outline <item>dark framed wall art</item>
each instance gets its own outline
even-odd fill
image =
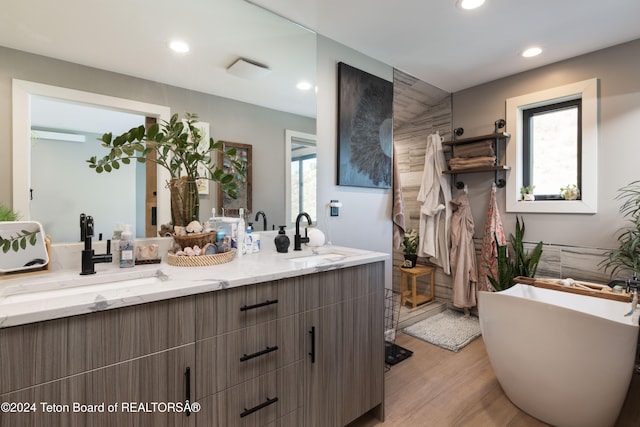
[[[380,188],[391,188],[392,182],[393,125],[392,120],[393,98],[393,83],[340,62],[338,66],[338,173],[338,185]]]

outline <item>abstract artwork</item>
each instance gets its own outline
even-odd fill
[[[381,188],[390,188],[392,183],[393,128],[392,123],[393,86],[391,82],[352,67],[343,63],[338,63],[338,185]]]

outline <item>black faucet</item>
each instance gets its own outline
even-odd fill
[[[111,247],[111,241],[107,239],[106,254],[94,254],[94,250],[92,248],[92,239],[94,232],[94,225],[92,216],[88,216],[83,213],[80,216],[81,239],[84,240],[84,249],[82,250],[81,267],[80,275],[88,275],[96,273],[94,267],[95,263],[107,263],[112,261]]]
[[[254,221],[257,221],[260,215],[261,216],[263,217],[263,230],[266,231],[267,231],[267,221],[266,214],[262,211],[258,211],[255,216]]]
[[[310,216],[306,212],[302,212],[297,215],[296,221],[296,232],[294,238],[294,250],[298,251],[302,250],[301,245],[303,243],[308,243],[309,241],[306,228],[305,229],[305,237],[301,237],[300,232],[300,221],[302,217],[306,217],[309,227],[313,224]]]
[[[626,291],[628,294],[632,288],[635,289],[640,289],[640,279],[639,281],[635,272],[632,279],[615,279],[608,283],[607,285],[613,289],[615,285],[622,284],[620,285],[625,285]]]

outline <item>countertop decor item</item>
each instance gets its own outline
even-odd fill
[[[285,225],[280,225],[278,233],[274,239],[274,243],[276,247],[277,253],[287,253],[290,245],[290,238],[286,234]]]
[[[115,137],[110,133],[106,133],[101,137],[102,145],[109,150],[108,154],[101,158],[94,156],[87,160],[89,167],[100,173],[119,169],[121,164],[129,164],[132,158],[139,162],[155,163],[169,171],[171,179],[168,184],[171,194],[171,203],[172,221],[175,226],[185,226],[193,220],[197,220],[199,215],[199,203],[198,180],[207,179],[217,182],[224,193],[233,198],[238,198],[238,185],[234,175],[225,172],[216,162],[216,156],[211,152],[220,152],[223,146],[223,142],[203,139],[202,131],[197,127],[198,115],[191,113],[187,113],[182,121],[176,113],[172,116],[169,122],[164,121],[161,125],[153,124],[147,129],[142,125]],[[236,177],[244,172],[243,165],[232,159],[236,150],[231,148],[224,152],[224,157],[229,157],[235,168]],[[156,155],[152,156],[155,149]]]

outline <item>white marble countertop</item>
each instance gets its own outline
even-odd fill
[[[290,251],[284,254],[268,250],[236,257],[229,263],[203,267],[183,267],[171,266],[164,261],[160,264],[136,266],[132,268],[120,268],[115,264],[95,264],[96,275],[79,276],[79,269],[66,269],[26,277],[6,278],[0,281],[0,328],[105,310],[251,284],[380,261],[390,261],[390,254],[333,246],[324,246],[316,248],[306,248],[302,251]]]

